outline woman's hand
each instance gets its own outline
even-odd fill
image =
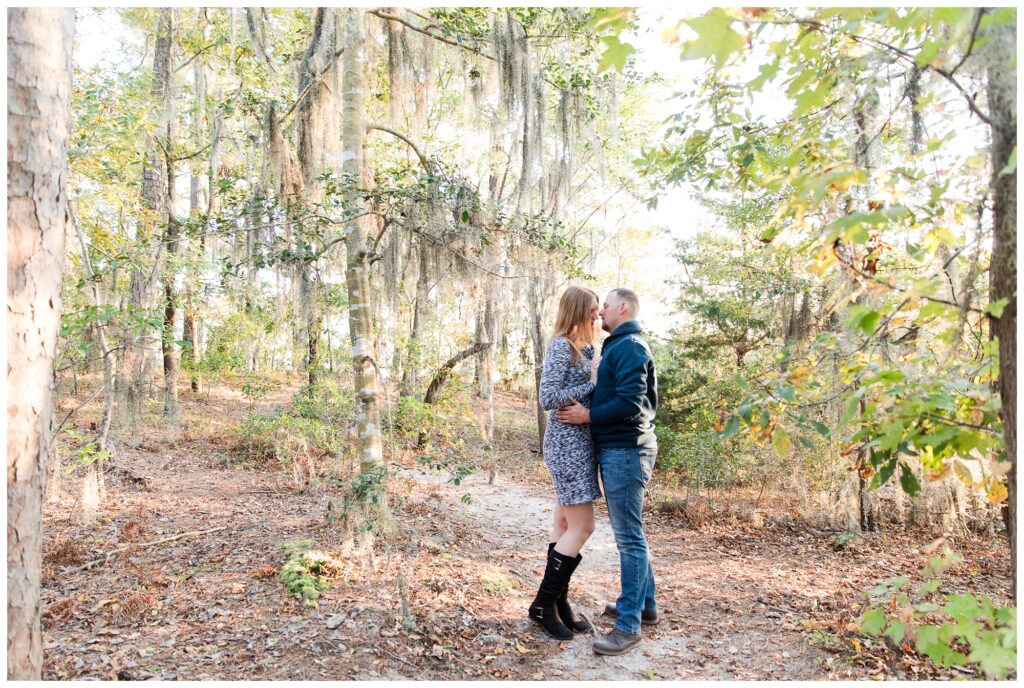
[[[594,385],[597,382],[598,370],[601,360],[601,355],[596,353],[595,354],[592,361],[590,380]]]

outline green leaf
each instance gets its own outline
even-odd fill
[[[972,595],[967,594],[963,595],[948,595],[946,604],[943,609],[943,613],[948,615],[958,621],[971,620],[981,613],[981,608],[976,597]]]
[[[603,72],[613,67],[618,71],[622,71],[625,66],[627,57],[631,54],[635,52],[635,48],[630,44],[621,42],[617,36],[605,36],[600,39],[608,46],[603,54],[602,54],[598,64],[598,73]]]
[[[773,79],[778,73],[780,66],[780,59],[775,59],[774,61],[760,65],[759,70],[759,76],[749,82],[747,86],[750,90],[755,91],[760,90],[765,84]]]
[[[683,44],[682,59],[694,59],[714,57],[716,68],[721,68],[733,52],[741,50],[745,45],[745,37],[731,28],[734,18],[720,8],[714,8],[701,17],[686,22],[699,36]]]
[[[884,635],[890,637],[894,642],[898,644],[903,640],[905,632],[905,627],[903,623],[894,619],[885,630]]]
[[[822,423],[816,421],[812,421],[811,424],[819,434],[826,438],[830,437],[830,429]]]
[[[880,469],[878,473],[875,474],[871,484],[870,489],[876,489],[887,482],[892,476],[895,471],[897,464],[897,459],[892,459]]]
[[[719,437],[726,438],[731,437],[738,432],[740,425],[740,420],[739,416],[731,415],[726,422],[724,427]]]
[[[780,459],[784,458],[789,452],[792,446],[789,436],[785,429],[780,425],[776,425],[773,430],[771,440],[773,448]]]
[[[923,45],[921,49],[915,57],[915,61],[918,67],[924,67],[930,64],[938,54],[939,49],[941,45],[939,41],[928,41]]]
[[[911,497],[916,496],[921,490],[918,480],[910,468],[906,463],[900,462],[901,472],[900,480],[903,490]]]
[[[929,625],[924,625],[919,628],[916,643],[916,649],[930,657],[934,661],[943,666],[950,666],[968,661],[964,655],[951,649],[949,645],[952,640],[952,625],[944,624],[940,627]]]
[[[1008,159],[1007,163],[1000,171],[997,176],[1001,177],[1008,174],[1014,174],[1016,167],[1016,147],[1014,147]]]
[[[1005,647],[1001,641],[1001,634],[997,631],[988,630],[981,632],[978,639],[973,645],[967,660],[978,664],[987,677],[994,678],[1000,678],[1016,668],[1016,646],[1015,641],[1011,647]]]
[[[865,635],[876,636],[882,632],[886,622],[884,611],[880,608],[874,608],[865,612],[862,616],[859,622],[859,631]]]
[[[851,315],[846,322],[847,327],[860,329],[865,335],[871,335],[874,331],[880,319],[881,315],[878,311],[865,306],[855,305],[850,308]]]
[[[984,312],[989,314],[996,318],[1000,318],[1009,300],[1005,297],[990,303],[985,307]]]

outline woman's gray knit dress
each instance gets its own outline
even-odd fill
[[[555,414],[557,408],[571,404],[573,398],[589,408],[594,386],[590,381],[590,369],[595,347],[587,345],[582,349],[579,364],[572,366],[572,348],[565,338],[557,337],[550,343],[544,362],[539,395],[542,408],[550,412],[543,445],[544,458],[553,480],[557,505],[585,504],[601,497],[597,479],[596,453],[589,425],[570,425],[557,422]]]

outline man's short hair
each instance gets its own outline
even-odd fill
[[[639,300],[637,294],[632,290],[624,288],[617,288],[612,290],[618,297],[627,303],[631,314],[634,318],[638,316],[639,312]]]

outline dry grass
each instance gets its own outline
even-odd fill
[[[143,536],[147,530],[148,513],[144,504],[140,503],[128,520],[122,527],[120,532],[119,539],[123,542],[128,542],[137,540]]]
[[[50,622],[61,622],[70,619],[78,608],[80,596],[73,596],[57,601],[45,609],[42,615],[43,620]]]
[[[156,598],[150,593],[144,590],[134,590],[123,592],[115,604],[110,607],[108,614],[110,621],[116,623],[128,623],[143,618],[147,612],[156,606]]]
[[[82,544],[73,538],[62,536],[58,536],[53,542],[45,546],[43,557],[45,563],[54,566],[64,566],[81,564],[88,560],[88,552]]]

